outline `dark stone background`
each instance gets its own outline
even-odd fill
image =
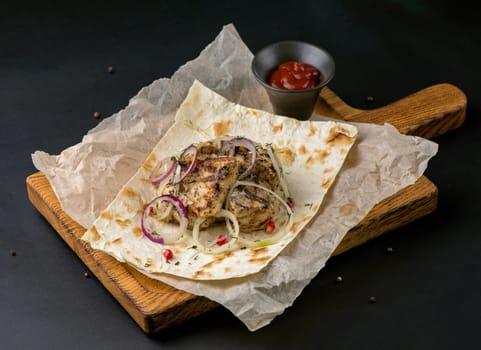
[[[481,217],[479,171],[481,167],[480,136],[481,91],[479,87],[481,54],[481,27],[478,23],[480,6],[467,1],[263,1],[162,1],[120,1],[105,3],[47,1],[27,3],[23,1],[0,3],[0,160],[0,349],[224,349],[447,349],[476,347],[481,320]],[[292,39],[308,41],[326,48],[336,59],[337,74],[329,86],[350,105],[360,108],[376,108],[433,84],[447,82],[462,88],[468,98],[467,120],[462,128],[436,139],[440,146],[439,153],[431,162],[426,174],[439,188],[439,207],[435,213],[331,260],[289,309],[269,326],[252,333],[225,309],[220,308],[156,336],[146,336],[96,278],[84,279],[86,267],[28,201],[25,188],[25,178],[35,171],[29,155],[37,149],[55,154],[80,141],[83,135],[99,122],[91,115],[98,110],[105,117],[123,108],[138,90],[157,78],[170,76],[181,64],[196,57],[227,23],[233,23],[253,53],[273,41]],[[117,73],[111,76],[105,71],[111,64]],[[338,274],[345,278],[342,284],[334,283]],[[366,104],[366,96],[376,97],[374,103]],[[369,304],[368,297],[377,296],[377,303]],[[394,248],[393,254],[386,254],[386,247]],[[9,254],[9,249],[16,249],[16,257]]]

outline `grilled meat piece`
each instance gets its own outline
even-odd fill
[[[213,216],[225,207],[237,217],[241,232],[251,232],[265,229],[266,223],[274,218],[280,212],[280,203],[274,196],[259,188],[252,186],[238,186],[233,189],[231,196],[227,200],[227,195],[236,182],[251,164],[251,153],[245,148],[238,146],[234,156],[219,155],[223,140],[216,140],[195,144],[198,150],[197,159],[197,164],[194,170],[178,184],[167,184],[163,190],[163,194],[173,193],[182,201],[188,210],[189,228],[193,227],[194,221],[198,218],[207,218],[200,228],[206,228],[218,219]],[[250,174],[241,180],[256,183],[273,191],[277,191],[281,185],[269,154],[266,149],[257,147],[256,163]],[[181,174],[184,174],[192,160],[192,154],[178,161],[181,167]],[[175,210],[163,219],[179,221],[178,214]]]
[[[189,218],[189,227],[191,227],[196,218],[211,218],[222,209],[229,191],[236,181],[239,174],[239,163],[235,157],[224,156],[211,158],[198,156],[196,168],[180,183],[176,185],[168,184],[163,191],[164,194],[171,193],[175,194],[183,203],[187,207]],[[184,171],[190,163],[190,159],[186,159],[179,162]],[[213,220],[207,220],[204,226]]]
[[[274,167],[271,159],[266,149],[262,148],[257,148],[257,158],[256,163],[252,172],[246,180],[248,181],[252,181],[258,184],[266,187],[274,192],[279,189],[280,183],[279,178],[276,171]],[[240,173],[242,173],[250,164],[250,158],[248,157],[247,161],[244,157],[244,162],[241,166]]]
[[[267,222],[277,215],[280,210],[280,203],[274,196],[263,190],[253,186],[237,186],[232,192],[227,204],[227,209],[232,212],[238,219],[240,230],[243,232],[251,232],[264,229]],[[245,180],[254,182],[267,188],[275,192],[280,186],[280,182],[269,155],[265,148],[257,149],[257,158],[256,163],[252,172]],[[240,174],[249,166],[250,158],[245,156],[241,165]]]
[[[232,192],[227,205],[228,210],[232,212],[237,218],[239,225],[241,231],[246,233],[265,229],[266,224],[276,216],[280,210],[280,205],[279,201],[266,191],[252,186],[237,186]]]

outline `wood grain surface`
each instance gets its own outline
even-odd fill
[[[107,289],[130,315],[145,333],[155,333],[203,313],[217,306],[213,301],[181,291],[145,276],[128,266],[103,253],[94,250],[80,239],[86,229],[69,217],[62,209],[46,177],[41,173],[36,173],[29,176],[26,181],[28,195],[31,202]],[[344,120],[382,124],[386,122],[391,123],[403,133],[431,138],[445,133],[462,125],[466,111],[466,97],[462,91],[450,84],[440,84],[426,88],[384,107],[368,110],[352,108],[327,87],[322,90],[315,109],[317,113]],[[357,226],[350,230],[334,253],[335,256],[384,233],[413,221],[435,210],[437,202],[437,188],[430,180],[423,176],[414,184],[402,190],[378,204]]]

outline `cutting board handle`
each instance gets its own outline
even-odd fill
[[[338,119],[355,122],[364,122],[378,124],[390,123],[398,129],[401,133],[420,136],[427,138],[432,138],[443,134],[450,130],[458,128],[463,124],[466,115],[467,101],[466,95],[457,87],[447,83],[442,83],[425,88],[406,97],[385,106],[369,110],[354,108],[348,105],[331,90],[327,87],[322,89],[315,109],[316,113]]]

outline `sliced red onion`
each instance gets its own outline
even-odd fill
[[[156,172],[160,170],[160,171],[164,170],[160,168],[164,168],[168,165],[168,169],[164,172],[159,177],[155,178],[151,181],[153,185],[157,185],[161,183],[167,179],[173,172],[175,168],[176,162],[174,159],[164,159],[158,163],[152,172],[152,176],[156,176]]]
[[[184,174],[181,177],[181,167],[180,162],[177,162],[177,166],[175,169],[174,177],[172,183],[174,184],[178,184],[194,170],[197,163],[197,159],[198,151],[197,147],[194,145],[190,145],[183,151],[179,158],[181,159],[185,157],[189,154],[193,154],[193,159]]]
[[[141,228],[144,234],[147,238],[153,242],[162,244],[167,243],[171,243],[179,240],[186,231],[188,224],[188,215],[187,210],[182,202],[176,196],[168,194],[164,194],[155,198],[146,205],[141,217]],[[180,224],[178,228],[177,232],[165,234],[164,236],[160,236],[152,232],[147,226],[145,221],[150,214],[150,210],[158,201],[166,201],[172,204],[175,208],[179,214],[180,220]]]
[[[256,162],[257,156],[257,152],[256,147],[254,142],[249,139],[242,137],[237,137],[225,142],[224,142],[220,150],[221,153],[226,153],[224,152],[229,151],[229,155],[232,156],[235,154],[235,147],[239,146],[243,147],[247,149],[251,152],[251,162],[250,166],[246,170],[246,171],[239,176],[240,179],[244,178],[251,174],[254,168]]]

